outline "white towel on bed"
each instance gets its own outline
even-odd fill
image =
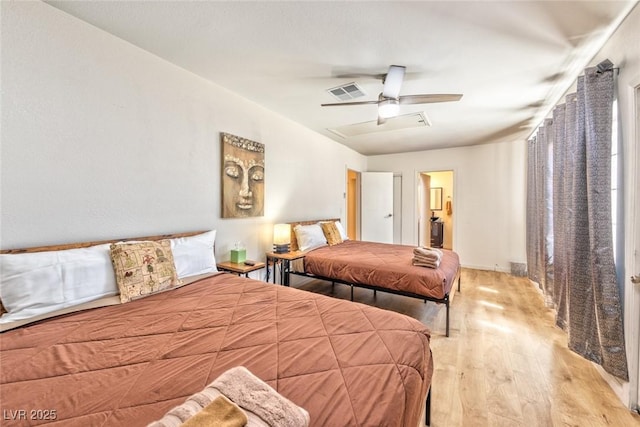
[[[438,268],[442,259],[443,253],[440,249],[427,247],[418,247],[413,250],[414,256],[412,260],[412,264],[416,266],[421,266],[431,268]]]
[[[309,413],[286,398],[241,365],[228,370],[201,391],[189,397],[186,402],[170,410],[163,418],[148,425],[147,427],[178,427],[185,421],[199,412],[219,396],[224,396],[243,410],[248,420],[247,427],[307,427],[310,421]]]

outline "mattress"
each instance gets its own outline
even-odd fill
[[[348,240],[334,246],[325,246],[311,250],[304,256],[304,273],[336,280],[355,285],[366,285],[436,299],[443,299],[450,291],[458,275],[460,267],[459,256],[454,252],[442,248],[443,256],[439,267],[435,269],[412,265],[414,246]]]
[[[87,310],[54,318],[0,334],[0,384],[4,425],[33,425],[54,421],[59,425],[126,426],[146,425],[203,388],[232,366],[244,366],[293,402],[309,411],[312,426],[364,425],[371,426],[413,426],[418,424],[433,372],[428,329],[418,321],[403,315],[351,302],[225,274],[220,274],[179,288],[123,304]]]

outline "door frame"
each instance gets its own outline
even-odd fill
[[[630,383],[629,388],[629,407],[639,412],[640,406],[640,325],[638,321],[640,317],[640,285],[634,285],[630,279],[632,275],[640,275],[640,198],[635,190],[627,193],[630,198],[629,203],[633,211],[624,213],[629,215],[631,221],[624,221],[631,229],[627,235],[632,237],[633,241],[625,245],[630,259],[625,263],[631,270],[626,270],[624,279],[625,287],[625,325],[627,332],[627,343],[630,348],[627,353],[631,356],[628,361]],[[629,162],[630,168],[628,177],[635,182],[629,183],[629,188],[633,189],[640,181],[640,79],[632,88],[633,92],[632,97],[633,109],[634,144],[630,144],[629,151],[631,158]]]
[[[361,172],[345,166],[345,191],[344,195],[345,203],[345,229],[350,239],[357,240],[361,239],[360,238],[360,176]],[[352,189],[350,185],[350,172],[354,174],[355,178],[355,185]],[[352,218],[350,214],[350,201],[355,205],[355,211]],[[352,225],[353,227],[353,233],[350,232]]]
[[[393,214],[393,225],[394,229],[393,234],[393,240],[394,244],[402,244],[402,207],[403,199],[402,195],[403,177],[402,173],[394,173],[393,176],[394,181],[393,196],[394,207]]]

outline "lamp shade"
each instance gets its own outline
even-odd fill
[[[290,244],[291,240],[291,224],[275,224],[274,227],[273,241],[274,245],[286,245]]]

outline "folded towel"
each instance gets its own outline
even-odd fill
[[[186,420],[181,427],[243,427],[247,424],[248,420],[246,415],[239,407],[224,396],[219,396],[206,406],[202,410]]]
[[[306,427],[309,423],[309,413],[287,399],[257,377],[244,367],[235,367],[225,372],[213,382],[210,386],[217,389],[241,407],[254,413],[264,420],[270,427]]]
[[[186,402],[170,410],[161,420],[151,423],[146,427],[178,427],[184,422],[198,413],[218,397],[223,396],[239,406],[248,420],[246,426],[251,427],[307,427],[309,423],[309,415],[307,411],[287,399],[257,377],[244,367],[234,367],[225,372],[201,391],[189,397]]]
[[[419,256],[425,256],[431,258],[436,257],[437,259],[441,259],[443,255],[443,251],[437,248],[423,247],[416,247],[413,251],[414,255]]]
[[[416,259],[430,261],[440,261],[441,259],[442,258],[436,255],[419,255],[415,254],[414,257]]]
[[[419,260],[415,258],[411,261],[414,266],[418,266],[431,268],[435,269],[439,267],[440,263],[440,261],[429,261]]]
[[[151,423],[146,427],[179,427],[183,426],[190,427],[241,427],[247,425],[248,415],[239,407],[224,396],[216,392],[215,394],[207,393],[207,389],[202,391],[191,396],[182,404],[173,408],[165,414],[163,418],[157,421]]]

